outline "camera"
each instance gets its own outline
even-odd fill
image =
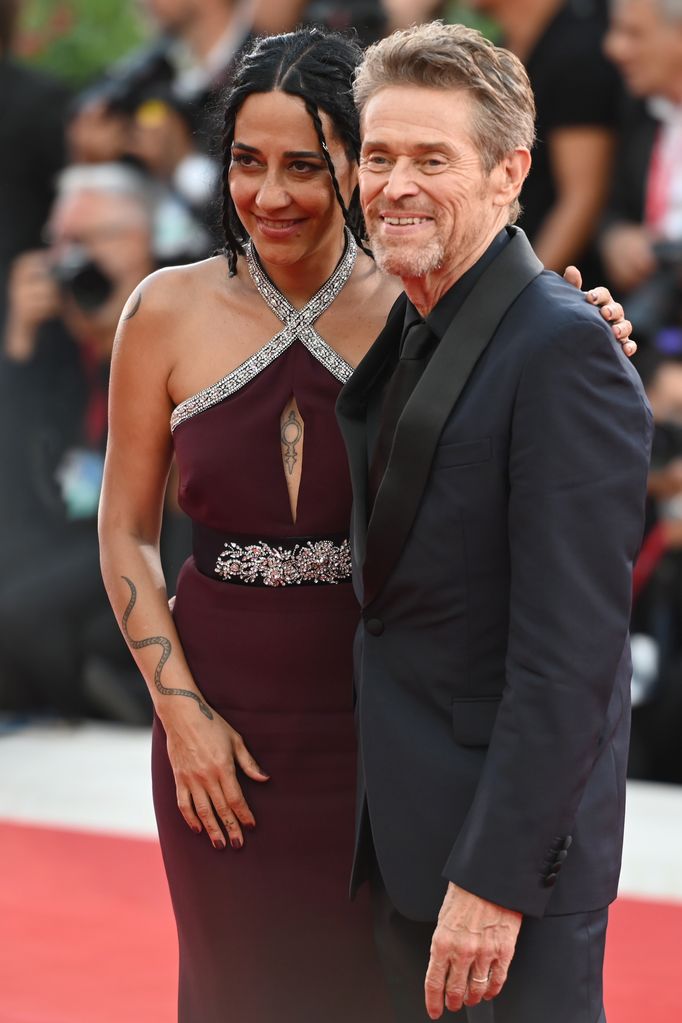
[[[84,313],[93,313],[100,309],[109,299],[114,289],[114,282],[92,258],[84,247],[73,245],[52,266],[51,272],[62,293],[70,296]]]
[[[78,106],[84,106],[92,102],[102,102],[111,113],[132,114],[150,91],[162,88],[170,89],[175,74],[167,55],[169,43],[163,39],[159,43],[118,64],[109,75],[81,93],[76,102]]]

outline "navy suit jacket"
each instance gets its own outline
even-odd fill
[[[512,229],[512,240],[488,268],[439,345],[402,414],[385,478],[366,522],[367,424],[374,422],[403,324],[405,297],[398,299],[384,331],[339,396],[338,413],[349,456],[355,499],[353,522],[354,582],[363,613],[355,644],[356,711],[360,746],[358,824],[354,885],[362,879],[361,850],[369,829],[389,897],[404,915],[424,922],[436,919],[448,880],[495,903],[535,916],[601,908],[615,897],[621,857],[629,721],[631,568],[641,540],[652,420],[638,376],[605,324],[581,293],[553,273],[542,272],[522,231]],[[472,344],[484,349],[465,381],[448,373],[444,356]],[[528,282],[511,302],[501,297],[511,264],[525,264]],[[428,439],[415,453],[413,435]],[[433,411],[448,406],[442,425]],[[503,303],[491,320],[488,306]],[[491,337],[474,337],[492,326]]]

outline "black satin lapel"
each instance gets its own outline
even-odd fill
[[[353,511],[352,532],[355,562],[363,563],[367,521],[368,449],[367,424],[368,405],[375,391],[383,380],[385,371],[391,363],[402,332],[406,299],[403,294],[392,307],[384,328],[339,394],[336,406],[337,418],[346,448],[353,492]]]
[[[402,293],[393,305],[387,318],[386,324],[340,392],[336,405],[337,414],[342,430],[346,419],[356,417],[359,411],[364,415],[364,408],[367,401],[367,397],[382,374],[388,360],[395,354],[402,331],[405,313],[406,296]]]
[[[435,351],[424,373],[399,420],[387,468],[376,498],[367,531],[364,582],[365,606],[376,596],[404,547],[429,476],[431,463],[442,430],[475,366],[509,307],[522,291],[543,269],[523,232],[515,228],[513,238],[485,271],[455,317]]]

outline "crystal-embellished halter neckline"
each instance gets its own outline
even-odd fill
[[[350,376],[354,368],[331,348],[312,326],[334,301],[351,276],[357,256],[357,245],[350,231],[345,227],[345,244],[342,256],[333,273],[302,309],[297,310],[276,287],[263,268],[251,240],[244,247],[248,272],[255,287],[265,302],[283,324],[283,328],[259,350],[220,380],[180,403],[173,412],[171,418],[171,431],[175,430],[180,424],[223,400],[240,389],[274,361],[298,339],[316,359],[334,376],[344,384]]]

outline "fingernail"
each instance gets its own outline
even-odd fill
[[[214,840],[213,845],[215,849],[221,850],[226,848],[226,844],[224,840]]]
[[[233,849],[238,850],[242,848],[242,844],[244,843],[238,839],[234,838],[232,839],[231,840],[231,845]]]
[[[596,301],[597,297],[597,293],[593,290],[588,293],[589,297],[592,301]]]
[[[199,826],[194,825],[193,824],[192,829],[195,834],[201,834],[202,828]]]
[[[255,830],[256,826],[255,822],[253,823],[247,823],[243,825],[244,828],[250,831],[251,831]]]
[[[622,334],[622,328],[619,326],[615,326],[614,329],[615,333],[618,338],[621,338]]]

